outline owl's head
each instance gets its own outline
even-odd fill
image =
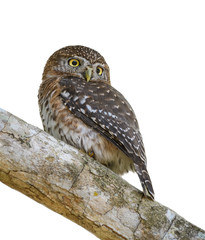
[[[80,46],[68,46],[61,49],[55,52],[48,60],[44,69],[43,80],[49,77],[62,76],[73,76],[78,77],[86,81],[102,81],[110,84],[110,77],[109,68],[103,57],[96,51],[90,48],[84,46]]]

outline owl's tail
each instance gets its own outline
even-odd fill
[[[151,180],[145,164],[143,163],[145,162],[142,162],[138,164],[134,163],[135,168],[140,180],[145,196],[150,197],[153,201],[154,199],[154,192]]]

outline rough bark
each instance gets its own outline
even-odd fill
[[[200,240],[205,239],[205,232],[187,221],[168,208],[154,201],[144,198],[142,193],[111,171],[92,159],[82,152],[54,138],[40,129],[29,124],[7,112],[0,109],[0,181],[13,188],[80,225],[94,234],[99,238],[105,240],[131,240],[135,239],[164,240],[185,239]]]

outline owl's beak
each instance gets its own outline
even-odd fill
[[[93,69],[91,67],[87,66],[86,69],[85,73],[85,77],[87,81],[88,82],[89,82],[92,76],[92,73]]]

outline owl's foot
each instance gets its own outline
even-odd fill
[[[90,157],[94,158],[95,156],[94,152],[92,151],[87,152],[87,153],[82,149],[80,149],[80,152],[84,153],[85,155],[85,153],[89,155]]]
[[[93,151],[89,151],[91,152],[88,152],[88,155],[93,158],[94,158],[94,154],[95,155]]]

